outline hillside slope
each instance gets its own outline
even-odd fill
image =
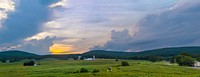
[[[35,54],[22,51],[14,50],[10,51],[4,51],[0,52],[0,59],[21,59],[34,58],[39,58],[40,56]]]
[[[196,54],[200,54],[200,47],[196,47],[192,46],[194,47],[178,47],[164,48],[158,49],[148,50],[140,52],[139,52],[135,55],[150,55],[165,56],[170,56],[177,55],[183,53]]]
[[[89,57],[93,56],[94,55],[99,58],[107,58],[120,57],[129,57],[134,55],[136,53],[132,52],[120,52],[112,51],[98,50],[92,50],[94,51],[90,51],[82,54],[82,56]]]
[[[108,58],[111,57],[126,57],[141,56],[162,56],[164,57],[177,55],[183,53],[196,54],[194,55],[200,54],[200,47],[174,47],[172,48],[165,48],[157,49],[149,50],[138,52],[118,52],[112,51],[98,50],[90,51],[83,54],[83,56],[90,56],[94,55]]]

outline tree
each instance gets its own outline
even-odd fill
[[[198,62],[199,61],[200,61],[200,56],[196,58]]]
[[[1,60],[2,63],[5,63],[7,61],[5,60]]]
[[[94,73],[98,73],[100,71],[98,69],[94,69],[93,72]]]
[[[115,60],[116,61],[118,61],[117,57]]]
[[[190,56],[191,58],[192,55],[188,53],[184,52],[184,53],[179,54],[185,56]]]
[[[122,64],[120,65],[125,66],[129,66],[129,63],[124,61],[120,63]]]
[[[72,73],[79,73],[79,71],[75,71]]]
[[[159,56],[148,56],[148,60],[152,62],[162,61],[162,58]]]
[[[87,73],[89,71],[87,69],[83,68],[81,68],[80,71],[80,73]]]
[[[170,63],[176,63],[176,57],[174,56],[170,59]]]
[[[34,66],[35,62],[33,61],[29,61],[31,62],[26,62],[22,65],[27,66]]]
[[[194,66],[195,59],[189,56],[181,55],[179,55],[175,57],[177,63],[181,66]]]

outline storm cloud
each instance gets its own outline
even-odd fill
[[[96,46],[90,49],[93,49],[91,50],[98,49],[114,50],[125,51],[132,51],[132,52],[136,51],[140,51],[150,49],[178,46],[193,46],[200,45],[200,24],[199,20],[200,16],[200,5],[199,1],[194,1],[189,3],[183,2],[181,3],[183,4],[176,3],[178,4],[174,6],[165,11],[158,13],[148,15],[141,20],[140,21],[137,26],[139,30],[135,35],[130,35],[128,31],[129,30],[119,31],[114,31],[110,32],[112,33],[111,40],[110,40],[102,46]]]
[[[28,41],[26,40],[25,39],[36,34],[41,31],[41,28],[43,24],[44,23],[48,20],[49,20],[51,16],[50,16],[52,12],[51,8],[49,8],[50,5],[59,1],[61,0],[2,0],[0,4],[0,28],[0,49],[1,51],[12,50],[21,50],[34,53],[44,54],[50,54],[49,50],[49,46],[51,46],[55,38],[54,37],[50,38],[51,37],[46,37],[42,40],[37,40],[33,39]]]
[[[49,51],[49,47],[53,45],[53,41],[57,38],[55,37],[53,38],[47,37],[41,40],[33,40],[25,42],[21,43],[23,44],[18,45],[18,47],[14,48],[14,49],[26,51],[33,53],[42,54],[51,54]]]

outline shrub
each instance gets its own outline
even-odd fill
[[[31,62],[26,62],[22,65],[27,66],[34,66],[35,62],[33,61],[29,61]]]
[[[87,69],[83,68],[81,68],[80,71],[80,73],[87,73],[89,71]]]
[[[93,72],[94,73],[98,73],[100,71],[98,69],[94,69]]]
[[[170,59],[170,63],[176,63],[176,57],[174,56]]]
[[[79,73],[79,71],[74,71],[76,72],[72,72],[75,73]]]
[[[159,56],[148,56],[148,60],[152,62],[162,61],[162,58]]]
[[[1,60],[2,63],[5,63],[7,61],[5,60]]]
[[[125,66],[129,66],[129,63],[124,61],[120,63],[122,64],[120,65]]]
[[[115,61],[118,61],[118,59],[115,59]]]

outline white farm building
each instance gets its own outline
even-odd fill
[[[200,62],[196,61],[194,64],[194,67],[200,67]]]

